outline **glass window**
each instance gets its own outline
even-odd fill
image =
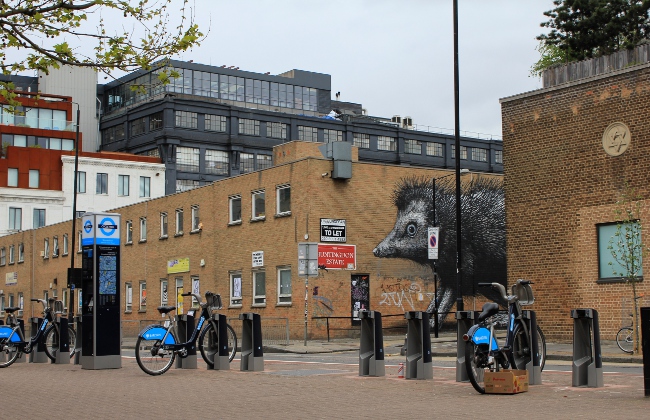
[[[196,231],[200,230],[201,226],[199,215],[199,206],[197,205],[193,205],[191,209],[192,215],[192,231]]]
[[[266,305],[266,292],[265,275],[265,271],[254,271],[253,274],[253,305]]]
[[[140,281],[139,284],[139,311],[144,312],[142,311],[146,311],[146,300],[147,296],[146,291],[146,281]]]
[[[153,131],[162,129],[163,127],[163,111],[150,115],[149,120],[149,131]]]
[[[199,181],[191,180],[176,179],[176,192],[181,192],[190,190],[199,186]]]
[[[97,173],[96,180],[96,194],[108,194],[108,174],[106,173]]]
[[[140,180],[139,193],[139,197],[147,198],[150,197],[150,188],[151,178],[149,177],[142,177],[141,175]]]
[[[183,233],[183,209],[176,209],[175,215],[176,227],[175,234],[178,235],[182,235]]]
[[[239,121],[239,133],[247,135],[259,136],[260,121],[256,120],[240,118]]]
[[[338,141],[342,141],[343,132],[338,130],[324,129],[324,141],[325,143],[329,143]]]
[[[422,151],[422,143],[419,141],[410,139],[406,139],[405,142],[405,153],[421,155]]]
[[[276,122],[266,122],[267,130],[267,137],[272,138],[283,139],[287,139],[287,124]]]
[[[467,158],[467,147],[463,146],[460,146],[460,159],[462,160],[466,160]],[[451,148],[451,158],[455,158],[455,145],[452,145]]]
[[[227,120],[225,116],[213,115],[209,114],[205,114],[205,130],[209,131],[222,132],[227,132]]]
[[[255,191],[252,194],[252,219],[261,219],[265,217],[265,190]]]
[[[471,149],[471,158],[473,161],[486,162],[487,162],[487,149],[479,148],[474,148],[476,147],[472,148]]]
[[[260,170],[272,167],[272,157],[273,156],[269,155],[258,154],[256,157],[257,165],[257,170]]]
[[[128,196],[129,194],[129,182],[130,176],[128,175],[118,175],[118,195],[121,196]]]
[[[442,157],[443,155],[443,144],[439,143],[432,142],[428,142],[426,145],[426,154],[430,156],[435,156]]]
[[[15,260],[15,249],[14,245],[10,245],[9,248],[9,264],[14,264]]]
[[[43,257],[45,258],[49,258],[49,250],[50,252],[49,245],[49,238],[45,238],[44,241],[44,253]]]
[[[354,146],[356,146],[359,148],[369,148],[369,142],[370,136],[367,134],[357,133],[353,133],[354,142]]]
[[[131,312],[132,310],[133,292],[132,288],[132,284],[130,282],[126,282],[128,283],[125,283],[125,312]]]
[[[75,146],[75,144],[74,140],[68,139],[62,139],[61,148],[61,150],[68,151],[70,151],[74,150]]]
[[[230,306],[242,306],[242,279],[241,272],[234,272],[230,274]]]
[[[198,125],[198,114],[194,112],[180,111],[175,111],[175,126],[178,127],[197,129]]]
[[[168,306],[168,281],[165,279],[161,279],[161,289],[160,287],[161,293],[161,298],[160,300],[161,306]]]
[[[396,142],[395,138],[386,136],[378,136],[378,150],[392,151],[396,151]]]
[[[68,255],[68,236],[69,235],[65,234],[63,236],[63,256]]]
[[[22,208],[17,208],[9,207],[9,221],[8,230],[22,230]]]
[[[140,217],[140,241],[146,241],[147,235],[147,230],[146,217],[142,217],[141,219]]]
[[[15,146],[22,147],[27,147],[27,136],[21,135],[14,135],[13,141],[13,145]]]
[[[499,150],[497,150],[494,155],[495,157],[495,163],[503,164],[503,152]]]
[[[224,151],[211,150],[207,149],[205,155],[205,163],[206,167],[205,169],[207,173],[215,174],[220,175],[228,175],[229,163],[229,158],[228,153]]]
[[[39,119],[38,124],[38,128],[45,129],[52,129],[52,126],[53,110],[49,109],[44,109],[40,108],[42,109],[38,109],[38,117]]]
[[[8,187],[17,187],[18,185],[18,169],[16,168],[8,168]]]
[[[53,129],[56,130],[64,130],[67,126],[67,112],[64,110],[53,110]]]
[[[20,243],[18,246],[18,262],[24,262],[24,243]]]
[[[77,192],[80,193],[85,193],[86,191],[86,173],[82,171],[78,171],[77,174]]]
[[[2,266],[6,265],[6,249],[7,248],[3,247],[1,248],[0,249],[0,266]]]
[[[168,217],[167,213],[161,213],[160,216],[160,223],[161,227],[160,236],[162,238],[166,238],[168,235]]]
[[[39,170],[30,169],[29,172],[29,188],[39,188],[39,181],[40,175]]]
[[[145,132],[146,121],[146,117],[142,117],[135,120],[131,122],[131,135],[134,136],[142,134]]]
[[[52,253],[53,257],[57,257],[59,254],[59,245],[58,238],[59,237],[55,236],[53,238],[53,244]]]
[[[597,226],[598,251],[599,273],[599,278],[603,279],[610,278],[621,278],[627,275],[627,269],[617,261],[611,253],[616,252],[619,256],[626,252],[626,240],[622,238],[620,242],[617,236],[618,224],[602,224]],[[619,235],[624,237],[628,235],[633,238],[639,238],[639,243],[641,243],[641,228],[639,223],[633,222],[628,225],[628,229],[622,227]],[[642,256],[639,252],[638,259],[638,272],[636,275],[639,277],[643,276],[642,261]]]
[[[126,243],[132,243],[133,239],[133,225],[132,221],[128,220],[130,221],[126,221],[125,226],[126,239]]]
[[[313,127],[302,126],[298,126],[298,128],[299,140],[303,141],[316,142],[318,141],[317,130],[317,128]]]
[[[55,138],[50,138],[49,141],[49,148],[52,149],[57,150],[61,150],[61,139]]]
[[[282,185],[277,187],[276,192],[276,204],[277,214],[286,214],[291,212],[291,189],[289,185]]]
[[[278,304],[290,304],[291,302],[292,287],[291,280],[291,272],[290,268],[286,267],[282,267],[277,269],[278,275]]]
[[[247,173],[252,172],[256,169],[254,167],[255,161],[254,154],[250,153],[240,153],[240,173]]]
[[[34,229],[45,226],[45,209],[34,209]]]
[[[241,223],[241,196],[238,195],[236,196],[229,197],[229,223]]]
[[[176,164],[177,170],[181,171],[192,172],[199,172],[199,148],[180,147],[180,145],[177,149]]]

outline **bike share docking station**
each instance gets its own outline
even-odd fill
[[[239,315],[239,319],[242,320],[242,335],[241,354],[240,371],[263,371],[264,367],[263,346],[262,341],[261,318],[259,314],[253,313],[243,313]]]
[[[194,310],[190,310],[187,315],[176,315],[176,329],[177,339],[182,343],[189,341],[192,336],[195,326]],[[192,346],[187,347],[187,354],[183,357],[177,357],[175,363],[175,368],[186,369],[197,369],[197,363],[196,340],[195,340]]]
[[[82,369],[106,369],[121,368],[120,271],[121,267],[120,248],[120,215],[107,213],[85,213],[82,218],[82,320],[81,362]]]
[[[405,379],[433,379],[433,373],[431,347],[431,340],[429,328],[429,316],[427,312],[417,311],[411,311],[404,313],[407,320],[407,345],[405,372]]]
[[[51,363],[60,364],[70,364],[70,355],[68,325],[68,319],[62,315],[64,311],[63,302],[58,300],[54,302],[53,312],[54,323],[58,325],[58,335],[56,334],[56,330],[53,331],[54,337],[53,347],[55,348],[55,360]]]
[[[45,344],[43,340],[39,340],[32,348],[29,359],[29,363],[49,363],[50,361],[45,351]],[[31,327],[30,331],[33,336],[41,327],[45,319],[38,317],[33,317],[29,319]],[[21,356],[16,362],[25,361]]]
[[[574,321],[573,350],[572,375],[572,386],[577,387],[584,386],[592,388],[602,387],[604,386],[598,314],[595,309],[585,309],[571,309],[571,316]]]
[[[385,367],[383,337],[381,313],[376,311],[364,311],[359,311],[359,317],[361,321],[360,332],[359,367],[359,376],[372,376],[374,377],[385,376]]]
[[[208,335],[207,352],[214,355],[213,366],[207,365],[207,370],[230,370],[230,365],[228,347],[227,320],[226,316],[222,314],[213,314],[211,319],[207,322],[211,322],[215,324],[215,328],[211,330],[212,332]],[[220,298],[218,307],[221,307]],[[216,338],[214,332],[214,331],[216,331]]]
[[[475,320],[478,316],[478,312],[472,311],[456,311],[457,329],[457,348],[456,371],[456,382],[468,382],[469,378],[466,370],[465,349],[466,344],[463,338],[474,324]]]

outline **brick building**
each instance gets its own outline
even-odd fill
[[[548,86],[542,89],[502,99],[502,109],[508,264],[508,279],[510,284],[519,277],[535,281],[537,319],[548,337],[570,339],[572,332],[571,308],[596,308],[600,313],[601,336],[611,340],[622,325],[630,322],[632,288],[616,277],[608,263],[611,259],[611,251],[607,249],[617,219],[614,210],[628,183],[642,198],[642,223],[650,216],[650,174],[646,167],[650,162],[650,120],[647,113],[650,100],[650,63],[641,64],[613,66],[616,62],[626,64],[609,56],[555,71],[559,74],[585,74],[589,77],[561,78],[563,83]],[[650,291],[643,280],[638,286],[641,293]],[[650,236],[646,224],[641,236],[647,241]],[[642,264],[645,272],[650,269],[647,260]],[[600,69],[610,70],[602,75],[594,72]]]
[[[128,321],[161,319],[155,308],[161,304],[178,305],[186,312],[192,305],[188,298],[179,305],[176,288],[207,290],[220,293],[224,304],[223,314],[235,319],[240,312],[258,312],[265,318],[288,318],[292,337],[301,339],[304,329],[304,310],[307,303],[309,334],[313,337],[325,335],[325,320],[311,317],[330,316],[348,317],[331,326],[349,327],[355,300],[367,308],[398,316],[384,321],[403,320],[404,310],[426,310],[432,298],[434,287],[430,270],[405,259],[374,257],[373,250],[394,227],[396,210],[392,198],[393,190],[400,180],[409,177],[428,179],[454,173],[449,170],[358,162],[358,150],[352,146],[351,179],[333,178],[334,161],[323,157],[316,143],[294,141],[274,147],[274,167],[217,181],[209,185],[116,209],[122,215],[122,319]],[[5,296],[24,305],[25,317],[39,311],[30,306],[29,298],[55,294],[67,302],[66,273],[73,255],[79,268],[81,260],[78,250],[66,250],[57,258],[43,258],[39,256],[46,238],[64,234],[72,230],[69,222],[0,237],[0,248],[23,247],[22,259],[0,261],[0,269],[7,279],[3,287]],[[356,266],[351,269],[320,269],[317,276],[309,279],[306,303],[304,278],[298,276],[298,242],[321,242],[321,219],[345,220],[345,245],[356,246]],[[500,179],[501,175],[472,173],[472,178],[493,177]],[[332,247],[341,242],[326,242]],[[76,230],[82,230],[79,218]],[[421,247],[426,253],[426,240]]]

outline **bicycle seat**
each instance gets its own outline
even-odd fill
[[[174,306],[161,306],[156,309],[162,314],[166,314],[176,309],[176,307]]]
[[[498,313],[499,309],[499,308],[498,304],[491,302],[487,302],[489,303],[484,304],[481,312],[478,317],[478,322],[485,320],[485,319]]]
[[[8,307],[4,309],[7,313],[13,313],[20,310],[22,308],[18,307]]]

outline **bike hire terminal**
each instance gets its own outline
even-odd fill
[[[81,364],[83,369],[102,369],[121,368],[120,295],[120,215],[105,213],[85,213],[82,218],[82,338]]]

